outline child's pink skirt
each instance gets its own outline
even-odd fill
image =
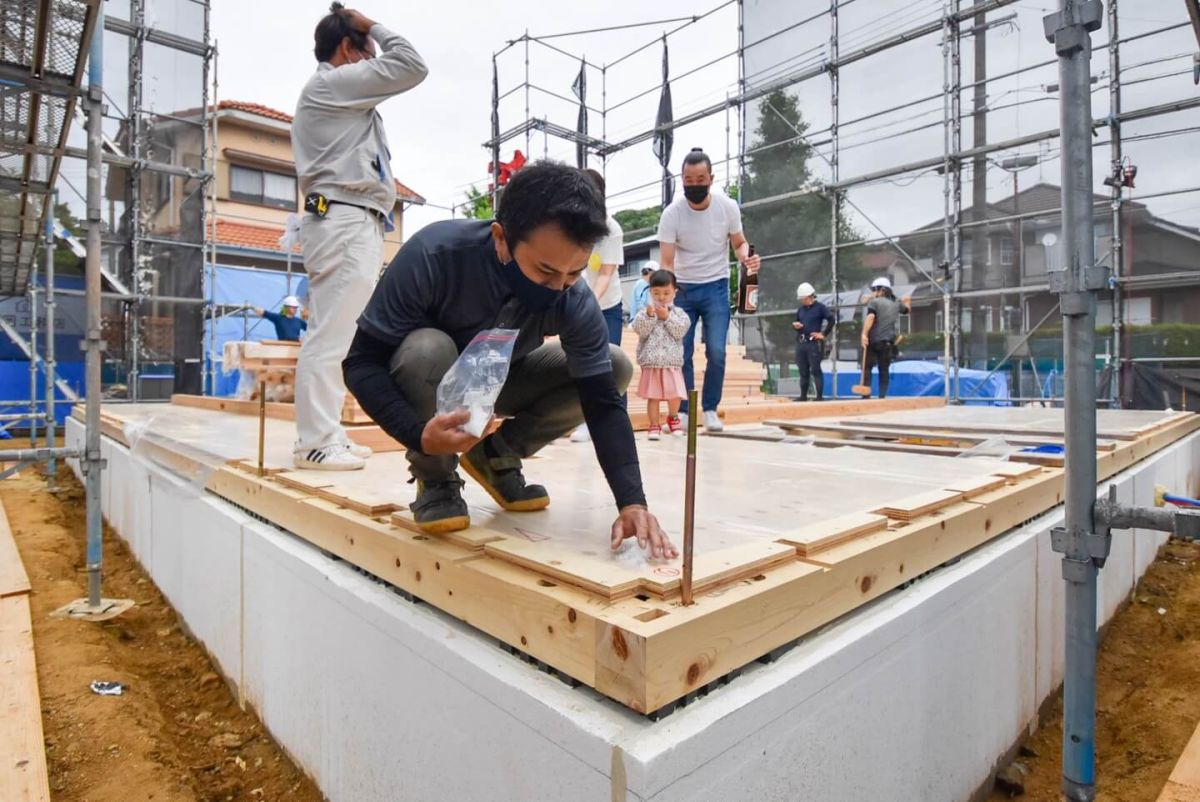
[[[665,368],[642,367],[637,394],[643,399],[656,400],[686,399],[687,395],[682,369],[677,367]]]

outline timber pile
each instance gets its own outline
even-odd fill
[[[1198,726],[1178,760],[1156,802],[1200,802],[1200,726]]]
[[[419,533],[406,507],[415,491],[402,481],[405,464],[400,454],[380,454],[353,475],[273,469],[261,479],[253,470],[254,419],[185,408],[185,432],[231,459],[207,478],[207,490],[464,621],[529,656],[641,713],[660,711],[864,604],[1049,510],[1063,500],[1063,469],[997,459],[950,459],[938,452],[877,453],[857,446],[834,449],[713,437],[702,444],[696,516],[695,605],[680,606],[680,561],[645,561],[636,551],[613,558],[606,548],[612,501],[590,450],[555,443],[525,465],[529,479],[549,485],[554,503],[541,513],[513,514],[499,510],[473,482],[465,490],[475,526],[445,537]],[[1112,446],[1097,450],[1098,480],[1103,481],[1200,427],[1200,416],[1184,413],[1118,412],[1100,418],[1100,430]],[[1014,436],[1053,437],[1053,410],[949,408],[862,415],[857,426],[921,435],[924,421],[941,421],[940,435],[967,438],[992,419]],[[683,442],[673,438],[640,447],[648,499],[669,530],[677,531],[682,517]],[[289,454],[287,424],[276,424],[269,455]],[[133,417],[154,412],[134,406],[112,407],[112,414]]]
[[[0,722],[0,798],[8,802],[50,802],[48,773],[43,738],[42,715],[34,656],[29,597],[31,587],[11,533],[4,509],[0,503]]]

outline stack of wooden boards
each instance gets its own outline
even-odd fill
[[[299,342],[275,340],[256,341],[232,341],[224,344],[224,364],[227,370],[237,369],[251,374],[255,387],[249,400],[256,402],[259,382],[267,384],[267,402],[292,404],[295,399],[295,374],[301,346]],[[373,423],[351,395],[347,394],[342,409],[342,424],[359,425]]]
[[[0,503],[0,799],[15,802],[49,802],[50,794],[42,724],[42,715],[34,655],[29,596],[31,587],[13,538],[4,509]]]
[[[590,449],[557,442],[525,464],[529,479],[549,486],[553,504],[542,513],[504,513],[472,482],[465,490],[474,525],[465,531],[440,538],[418,532],[406,507],[412,498],[402,454],[372,457],[365,471],[346,474],[272,470],[265,478],[254,475],[248,443],[253,443],[254,419],[187,408],[187,437],[199,437],[231,460],[208,477],[208,490],[423,600],[641,713],[659,710],[908,581],[1047,511],[1062,500],[1063,469],[989,458],[953,459],[939,453],[880,453],[872,449],[705,438],[700,445],[695,574],[696,605],[679,604],[680,561],[647,561],[636,548],[611,556],[606,535],[613,515],[611,497]],[[1200,427],[1200,418],[1191,414],[1120,412],[1101,415],[1100,430],[1111,434],[1112,448],[1097,451],[1098,478],[1102,481]],[[959,427],[986,426],[989,415],[1012,431],[1049,436],[1056,410],[1001,410],[948,408],[862,416],[859,426],[934,420],[952,436]],[[682,517],[684,444],[675,438],[641,446],[642,470],[651,506],[670,531],[678,532]],[[287,454],[287,424],[275,425],[268,454]],[[105,410],[132,419],[154,410],[132,404]]]

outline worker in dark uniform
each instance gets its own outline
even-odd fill
[[[542,509],[551,503],[547,488],[525,482],[522,461],[586,421],[598,460],[613,495],[617,514],[610,533],[613,550],[632,537],[653,557],[672,559],[679,554],[647,507],[632,426],[620,399],[634,372],[631,361],[618,346],[609,345],[606,323],[595,295],[581,279],[595,244],[609,232],[604,199],[596,185],[581,170],[551,162],[540,162],[518,170],[505,188],[494,221],[454,220],[431,224],[410,238],[390,264],[365,309],[343,368],[346,384],[364,410],[392,437],[403,443],[418,493],[409,508],[421,529],[438,534],[465,528],[471,523],[457,468],[462,467],[505,511],[522,512]],[[494,407],[501,426],[481,439],[463,430],[470,416],[467,410],[437,414],[437,386],[464,348],[480,333],[493,328],[518,329],[510,370]]]
[[[817,299],[815,289],[810,283],[804,282],[797,287],[797,298],[800,304],[792,327],[796,332],[796,363],[799,370],[801,386],[800,401],[807,401],[810,379],[815,388],[817,401],[824,401],[824,380],[821,364],[824,353],[824,341],[835,325],[835,319],[827,307]]]
[[[907,296],[900,300],[896,299],[891,282],[887,277],[881,277],[873,281],[871,286],[874,296],[868,304],[861,337],[861,344],[866,362],[866,371],[868,378],[872,367],[879,366],[879,398],[886,398],[890,379],[890,365],[897,354],[898,326],[899,316],[909,314],[912,300]]]
[[[282,306],[282,313],[271,312],[260,308],[255,310],[256,314],[272,323],[276,332],[276,339],[283,341],[299,342],[301,333],[307,329],[307,323],[300,314],[300,304],[298,298],[289,295],[284,300]]]

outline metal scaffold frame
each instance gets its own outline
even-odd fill
[[[961,41],[1013,21],[1015,0],[943,0],[940,15],[864,42],[861,35],[847,48],[838,24],[839,10],[859,0],[829,0],[828,7],[773,31],[756,42],[745,40],[743,0],[729,0],[689,17],[538,36],[527,31],[492,54],[496,79],[491,138],[483,144],[493,158],[492,187],[499,187],[501,145],[525,137],[527,150],[532,132],[583,147],[586,153],[600,159],[605,173],[611,156],[705,118],[735,111],[739,126],[737,153],[727,155],[726,164],[736,160],[740,179],[745,177],[747,157],[755,154],[747,142],[747,108],[772,92],[828,75],[831,123],[826,130],[798,132],[793,142],[803,142],[829,167],[829,179],[771,197],[742,200],[743,208],[760,208],[811,195],[822,195],[833,205],[832,244],[762,255],[763,261],[820,253],[829,256],[829,283],[835,306],[840,298],[839,252],[851,247],[888,243],[921,273],[942,304],[943,361],[946,373],[946,397],[951,403],[971,400],[973,391],[961,386],[958,372],[964,361],[963,308],[984,298],[1019,294],[1026,328],[1030,317],[1024,299],[1031,288],[965,289],[963,237],[1003,223],[1016,223],[1047,214],[1049,210],[963,220],[963,164],[976,173],[997,154],[1050,143],[1061,136],[1057,127],[990,142],[986,137],[987,106],[963,111],[962,93],[973,91],[977,108],[990,84],[1052,66],[1055,59],[1040,61],[998,74],[981,74],[963,82]],[[738,61],[737,87],[725,99],[616,141],[609,141],[609,114],[660,89],[659,84],[625,98],[614,98],[609,82],[612,68],[736,3],[738,16],[737,47],[669,80],[667,85],[733,57]],[[942,174],[944,202],[942,232],[944,260],[936,277],[920,267],[893,235],[879,227],[846,193],[852,189],[932,170]],[[842,69],[924,37],[940,35],[944,68],[942,91],[848,121],[841,112]],[[899,132],[911,133],[939,125],[945,131],[942,155],[903,163],[846,177],[839,158],[845,128],[938,99],[943,101],[942,119]],[[531,47],[566,56],[602,75],[601,108],[590,109],[603,120],[600,139],[532,113],[531,91],[571,103],[576,101],[538,85],[532,71]],[[1194,97],[1132,109],[1122,107],[1123,73],[1146,64],[1122,65],[1121,47],[1189,26],[1187,19],[1121,38],[1116,0],[1107,6],[1110,113],[1092,122],[1095,130],[1108,132],[1108,141],[1092,141],[1090,147],[1108,145],[1114,172],[1125,163],[1125,124],[1200,108],[1200,98]],[[1128,273],[1129,257],[1122,226],[1128,225],[1124,190],[1118,183],[1109,193],[1114,233],[1110,244],[1113,331],[1108,345],[1118,378],[1110,384],[1112,405],[1123,406],[1130,401],[1128,370],[1132,362],[1123,296],[1135,280]],[[829,17],[828,46],[803,58],[793,56],[755,85],[746,80],[745,54],[751,47]],[[607,62],[596,63],[559,46],[560,39],[644,27],[662,27],[665,32]],[[518,45],[524,49],[522,81],[501,93],[499,57]],[[844,206],[853,209],[880,235],[844,242],[837,237]],[[515,93],[524,93],[525,121],[504,130],[500,128],[499,103]],[[610,200],[658,186],[659,179],[632,187],[609,187]],[[974,118],[979,136],[969,147],[962,143],[963,121]],[[1141,200],[1200,191],[1199,186],[1137,196]],[[740,318],[779,316],[791,312],[766,312]],[[980,40],[976,61],[987,59]],[[1135,80],[1134,84],[1164,78],[1171,74]],[[1008,9],[1011,13],[993,18],[986,15]],[[1042,397],[1037,400],[1061,402],[1061,397]]]

